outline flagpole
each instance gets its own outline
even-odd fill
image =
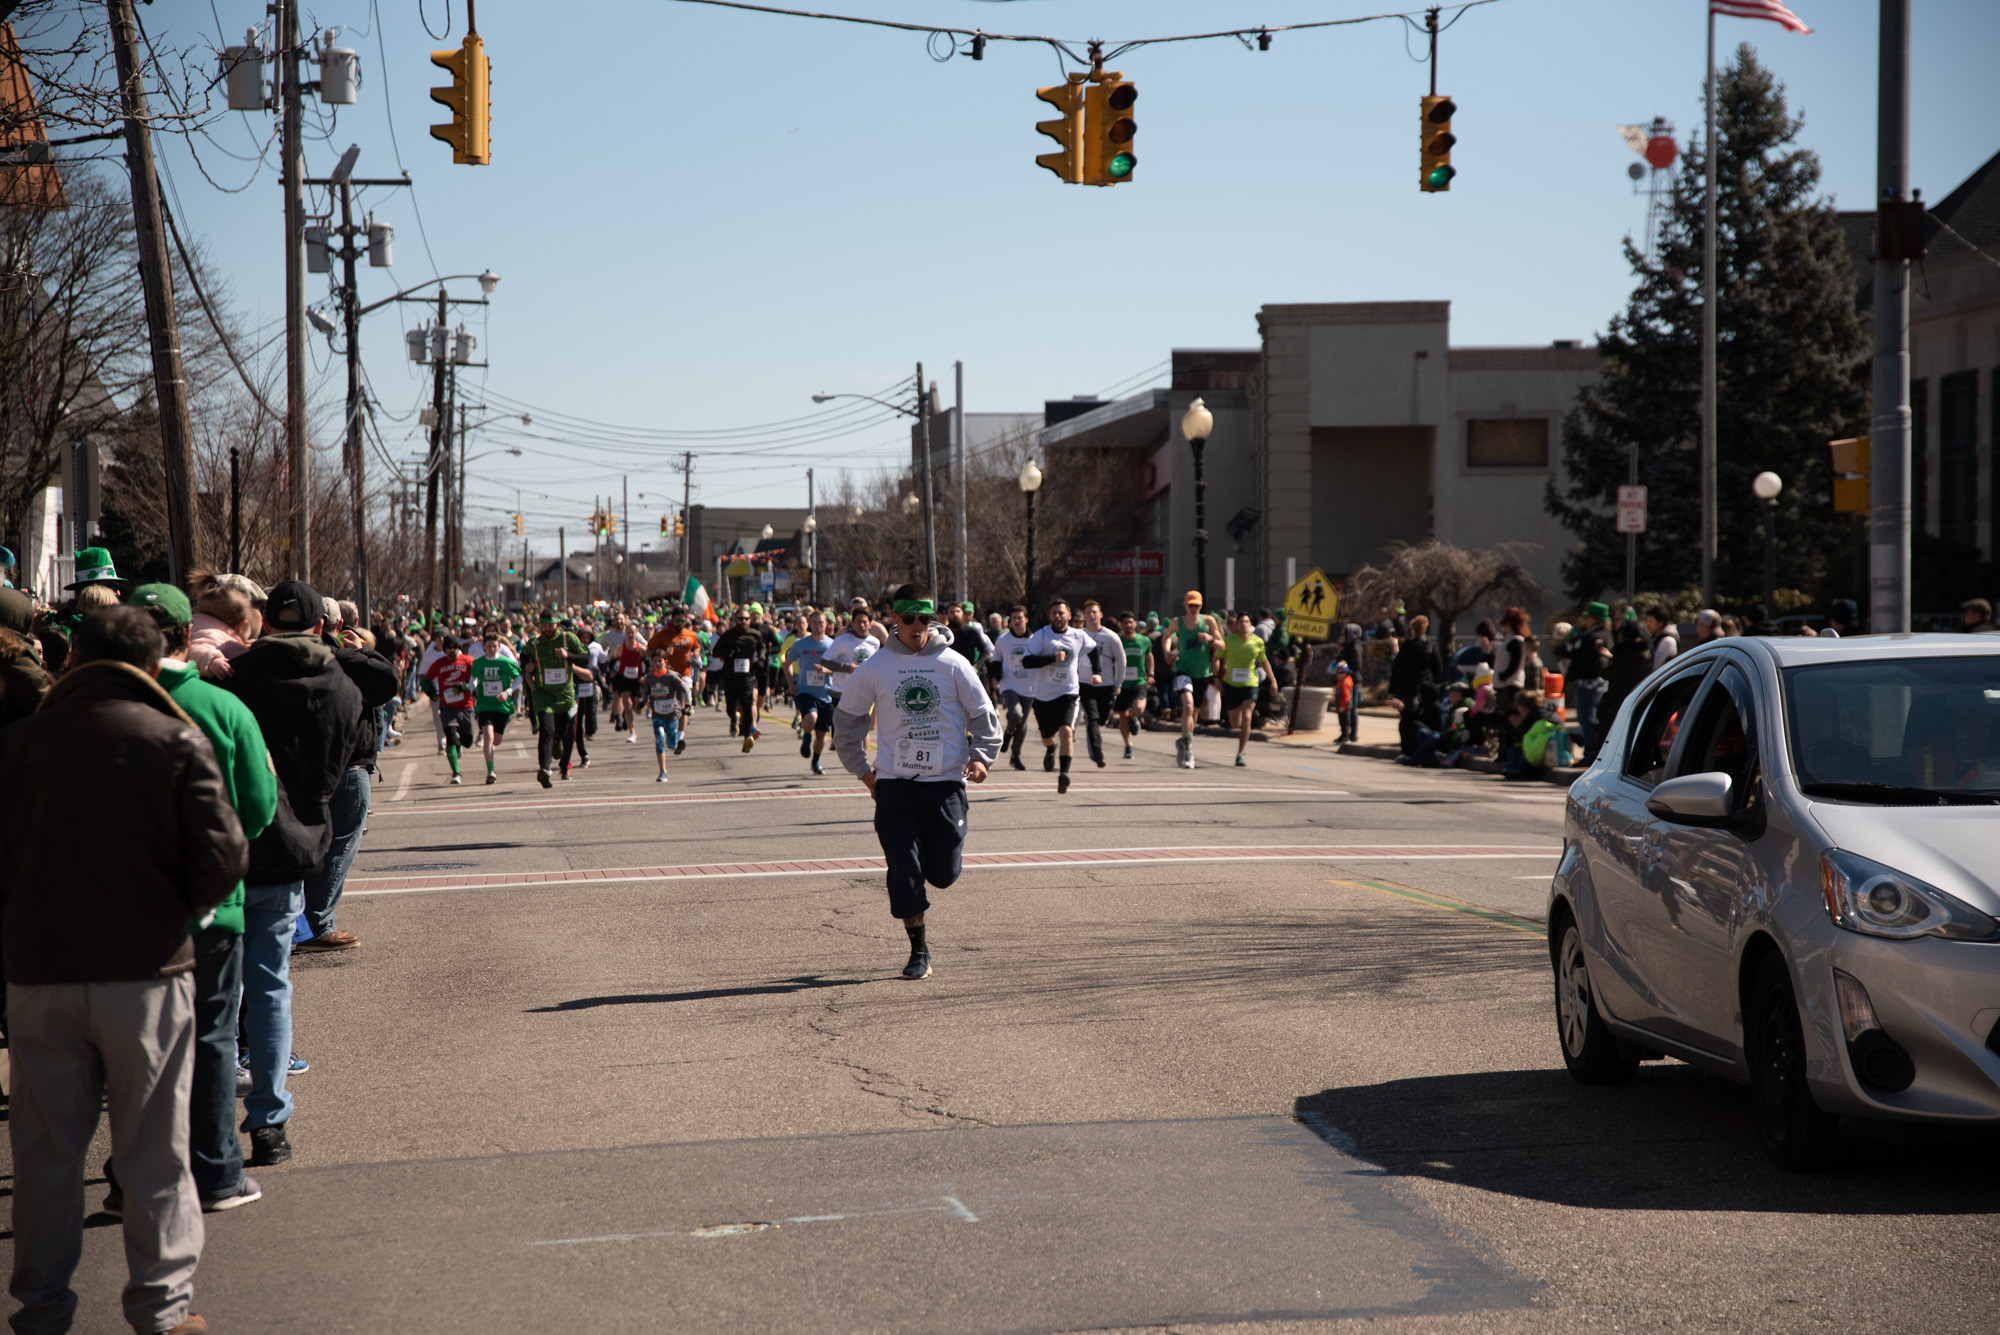
[[[1705,187],[1703,261],[1701,408],[1699,452],[1701,497],[1700,543],[1702,606],[1714,607],[1716,599],[1717,511],[1717,271],[1718,257],[1717,233],[1719,153],[1716,136],[1715,14],[1711,3],[1707,16],[1706,126],[1704,144]]]

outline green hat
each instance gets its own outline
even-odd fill
[[[139,586],[132,591],[127,601],[130,605],[144,608],[151,613],[160,626],[182,626],[191,624],[192,610],[189,600],[180,589],[170,584],[153,583]]]
[[[75,551],[75,580],[64,588],[72,591],[89,584],[102,583],[121,589],[130,588],[130,582],[119,577],[108,549],[96,547]]]
[[[961,607],[964,613],[970,616],[976,615],[976,609],[973,601],[968,599],[961,603]]]
[[[551,609],[543,609],[539,615],[538,620],[540,624],[554,624],[557,620],[557,614]]]
[[[1604,602],[1592,602],[1585,607],[1585,614],[1600,620],[1608,620],[1610,613],[1609,607]]]

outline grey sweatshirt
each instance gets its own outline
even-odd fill
[[[895,636],[846,677],[834,714],[834,745],[843,767],[858,778],[872,770],[880,777],[958,783],[970,758],[989,764],[997,757],[1001,735],[1000,721],[968,661],[947,646],[945,637],[932,627],[922,650],[913,653]],[[872,766],[865,749],[871,708],[878,746]]]

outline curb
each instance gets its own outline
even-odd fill
[[[1338,754],[1397,761],[1403,754],[1398,746],[1349,742],[1340,744],[1336,749]],[[1581,767],[1570,767],[1561,769],[1543,768],[1537,772],[1537,780],[1567,788],[1587,771]],[[1504,771],[1500,761],[1481,757],[1467,758],[1454,768],[1482,773],[1499,774]]]

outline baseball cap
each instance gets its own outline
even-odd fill
[[[287,579],[270,587],[265,602],[264,618],[267,624],[280,630],[291,631],[307,630],[324,619],[324,601],[319,592],[303,581]]]
[[[230,573],[217,576],[217,584],[221,587],[241,593],[254,604],[263,604],[268,601],[268,595],[265,589],[247,576],[240,574]]]
[[[180,589],[170,584],[153,583],[139,586],[127,598],[128,605],[143,607],[152,614],[157,624],[164,626],[191,625],[192,611],[189,600]]]
[[[1196,590],[1190,590],[1184,596],[1183,603],[1191,602],[1197,605],[1203,605],[1203,597],[1200,591]]]

